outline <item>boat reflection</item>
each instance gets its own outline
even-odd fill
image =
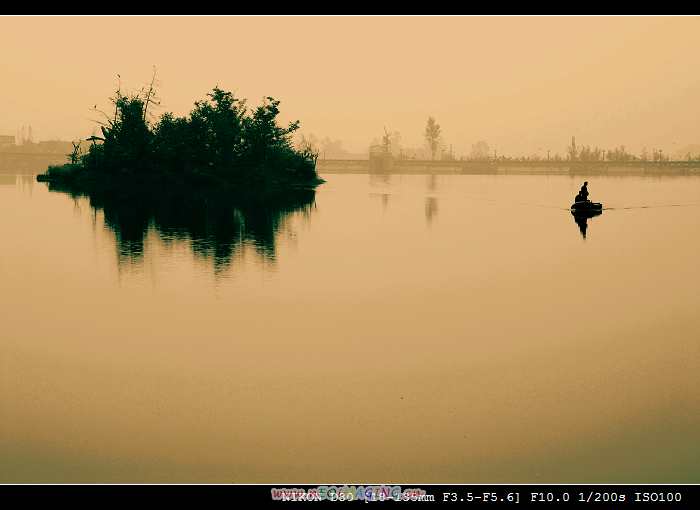
[[[575,222],[578,226],[583,239],[586,239],[588,224],[588,219],[598,216],[602,214],[602,210],[585,210],[583,211],[571,211],[571,213],[574,218]]]

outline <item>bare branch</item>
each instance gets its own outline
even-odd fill
[[[154,90],[154,86],[156,78],[156,68],[157,67],[153,66],[153,71],[152,78],[148,92],[146,98],[144,107],[143,118],[144,122],[146,121],[146,117],[149,104],[155,95]]]

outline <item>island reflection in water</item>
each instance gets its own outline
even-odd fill
[[[171,189],[137,188],[139,189],[79,192],[54,184],[49,184],[49,191],[69,194],[74,199],[87,198],[94,212],[103,211],[104,223],[115,235],[119,264],[135,264],[141,262],[145,254],[145,242],[150,232],[155,232],[165,244],[180,241],[188,242],[193,253],[199,258],[212,260],[216,275],[229,268],[234,257],[245,246],[252,246],[257,254],[266,262],[275,261],[277,235],[286,227],[288,218],[296,212],[306,217],[315,209],[315,189],[293,189],[281,193],[256,196],[244,196],[218,191],[194,191],[182,188]]]

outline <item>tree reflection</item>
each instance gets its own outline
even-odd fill
[[[108,189],[86,192],[78,192],[50,183],[49,190],[70,194],[73,198],[86,197],[95,212],[102,211],[105,225],[114,233],[120,264],[140,262],[143,258],[145,241],[150,232],[155,232],[167,244],[177,241],[187,241],[194,254],[200,258],[212,260],[215,272],[219,273],[229,267],[234,256],[245,246],[252,246],[258,255],[266,261],[275,261],[277,236],[283,230],[290,216],[296,213],[308,216],[315,206],[315,191],[311,189],[297,189],[255,196],[240,196],[230,193],[208,190],[194,190],[174,187],[160,189],[142,188],[136,190]]]

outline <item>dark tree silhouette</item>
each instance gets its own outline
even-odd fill
[[[90,137],[93,143],[85,154],[73,153],[69,164],[51,168],[39,179],[89,187],[107,181],[111,184],[133,184],[134,179],[195,185],[235,188],[239,191],[271,187],[316,186],[321,182],[316,172],[317,154],[309,147],[298,151],[292,144],[292,135],[299,127],[299,120],[280,127],[277,121],[280,101],[268,96],[261,105],[249,111],[244,100],[235,97],[232,93],[216,87],[202,100],[196,102],[189,116],[179,117],[167,112],[154,122],[149,119],[149,105],[159,104],[154,88],[155,74],[150,86],[135,94],[125,96],[119,87],[112,99],[114,115],[102,112],[104,119],[101,123],[102,137]]]

